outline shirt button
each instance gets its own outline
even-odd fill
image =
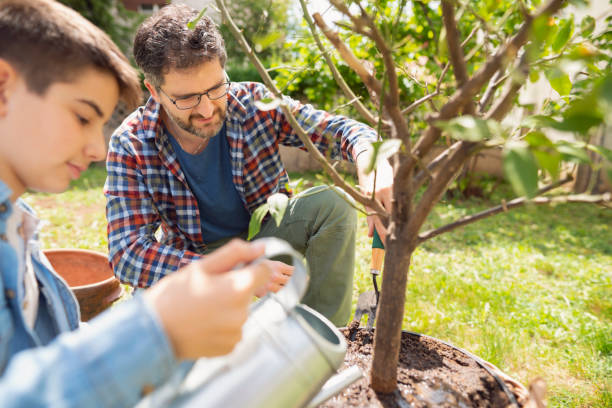
[[[0,213],[4,213],[8,210],[8,206],[6,204],[2,203],[0,203]]]
[[[141,396],[144,397],[153,392],[155,388],[153,385],[149,384],[146,384],[142,387],[141,392]]]
[[[8,241],[8,238],[6,234],[0,233],[0,240],[4,241]]]
[[[6,290],[5,291],[5,296],[9,299],[13,299],[15,296],[15,292],[13,290],[9,289],[8,289]]]

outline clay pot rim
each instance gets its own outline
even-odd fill
[[[101,252],[92,250],[77,248],[56,248],[52,249],[47,249],[42,251],[45,255],[49,254],[78,253],[90,255],[97,257],[102,257],[108,261],[107,255]],[[71,290],[88,289],[94,289],[104,285],[106,285],[118,279],[113,275],[106,279],[105,280],[90,284],[75,286],[70,286]]]

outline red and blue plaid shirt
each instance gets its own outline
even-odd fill
[[[202,235],[199,211],[196,199],[189,187],[160,119],[160,105],[151,98],[146,105],[133,112],[112,135],[107,158],[107,178],[104,189],[107,205],[109,260],[117,276],[122,282],[139,287],[148,287],[167,274],[199,257],[205,247]],[[255,101],[273,96],[261,83],[232,83],[228,97],[226,125],[231,158],[233,182],[247,210],[251,213],[273,193],[284,192],[288,178],[279,154],[279,144],[304,148],[279,106],[274,110],[262,111],[255,106]],[[345,117],[332,115],[284,96],[283,102],[289,106],[300,124],[320,151],[332,158],[351,161],[376,138],[374,129]],[[161,225],[161,235],[156,238],[156,232]]]

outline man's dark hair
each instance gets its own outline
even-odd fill
[[[121,98],[130,108],[141,102],[141,91],[138,75],[121,51],[104,32],[73,10],[53,0],[0,0],[0,57],[10,63],[22,75],[29,90],[42,96],[52,84],[58,82],[69,82],[85,69],[96,68],[109,73],[114,76],[119,86]]]
[[[224,41],[215,23],[207,16],[202,17],[197,23],[193,29],[188,28],[188,23],[196,18],[199,13],[186,5],[172,4],[164,7],[158,12],[144,21],[137,31],[134,42],[134,55],[136,62],[143,71],[147,80],[157,88],[164,84],[164,75],[172,69],[182,69],[194,67],[218,58],[223,68],[227,58]]]

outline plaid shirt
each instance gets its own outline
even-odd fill
[[[167,274],[199,257],[205,247],[203,240],[197,202],[187,183],[167,135],[161,126],[160,105],[150,98],[146,105],[133,112],[112,135],[107,158],[107,178],[104,189],[107,205],[109,260],[117,276],[122,282],[139,287],[148,287]],[[262,111],[255,106],[255,101],[273,96],[261,83],[232,83],[228,97],[226,125],[231,158],[233,182],[247,210],[251,213],[273,193],[281,192],[288,193],[285,188],[288,178],[279,154],[279,144],[304,148],[279,106],[274,110]],[[371,128],[345,117],[332,115],[284,97],[300,125],[308,132],[311,139],[320,151],[332,158],[352,161],[377,137]],[[155,234],[161,225],[161,235],[158,240]]]

